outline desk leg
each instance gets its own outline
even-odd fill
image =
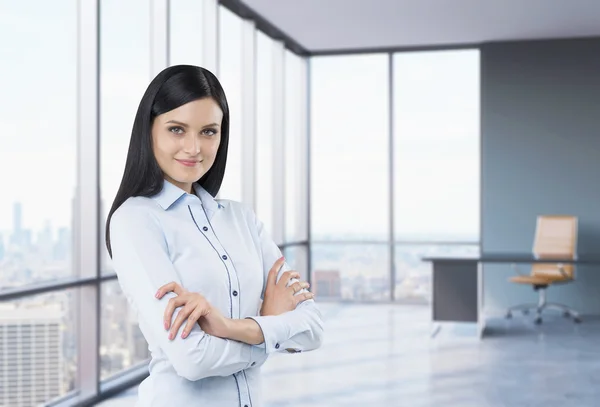
[[[485,329],[485,317],[483,311],[483,299],[483,279],[484,281],[483,264],[478,262],[477,269],[477,328],[479,340],[483,338]]]

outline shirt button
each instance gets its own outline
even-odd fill
[[[203,229],[204,231],[208,231],[208,227],[206,226],[204,226]]]
[[[238,295],[238,292],[237,291],[233,291],[233,295],[236,296]]]
[[[280,345],[277,343],[275,346],[276,349],[279,349]]]
[[[229,259],[228,258],[226,255],[222,255],[222,259],[225,260]]]

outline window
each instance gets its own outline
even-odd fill
[[[116,373],[146,361],[149,357],[148,345],[138,326],[138,321],[129,306],[127,300],[123,294],[117,281],[113,281],[102,284],[101,303],[102,303],[101,314],[100,366],[101,372],[101,381]]]
[[[370,244],[366,243],[356,244],[339,244],[325,243],[321,244],[313,243],[311,247],[312,265],[313,270],[311,291],[321,300],[385,301],[390,299],[389,248],[387,244]]]
[[[14,373],[4,375],[0,380],[0,405],[26,405],[31,397],[45,401],[60,397],[75,389],[77,366],[77,337],[76,314],[79,309],[77,288],[46,294],[0,303],[0,325],[3,329],[4,342],[18,345],[13,348],[9,347],[0,348],[0,371]],[[37,325],[34,335],[26,327],[31,324]],[[29,378],[29,381],[21,380],[16,376]],[[57,328],[60,332],[56,333]]]
[[[286,263],[294,270],[300,273],[300,280],[304,281],[308,281],[308,248],[306,244],[300,245],[289,246],[284,248],[283,253]]]
[[[101,81],[100,120],[101,153],[100,166],[102,202],[101,206],[102,226],[101,233],[102,273],[113,273],[113,271],[104,242],[104,224],[122,178],[133,124],[139,103],[150,81],[150,59],[149,28],[150,14],[149,3],[144,0],[124,2],[113,0],[103,0],[101,10],[101,36],[100,40],[101,60],[100,73]],[[111,375],[129,367],[148,356],[143,353],[135,353],[141,345],[131,342],[138,332],[137,320],[131,318],[130,310],[119,289],[118,281],[101,284],[101,302],[103,306],[101,311],[100,354],[100,379],[104,380]]]
[[[103,0],[101,9],[100,50],[101,54],[100,77],[100,122],[101,154],[100,158],[101,198],[101,216],[102,222],[101,235],[103,259],[102,272],[112,272],[107,252],[104,245],[104,225],[122,178],[133,124],[139,103],[150,81],[149,14],[149,3],[144,0],[136,0],[123,3],[117,0]]]
[[[315,57],[311,59],[311,225],[313,240],[387,240],[389,235],[389,150],[388,54],[374,54],[372,55]]]
[[[243,135],[242,120],[242,19],[237,16],[222,6],[219,6],[219,53],[218,72],[217,76],[226,94],[230,112],[230,129],[227,162],[225,176],[219,194],[220,198],[242,201],[242,139]]]
[[[479,75],[479,52],[474,50],[402,53],[394,55],[394,128],[395,240],[442,241],[478,241],[479,237]]]
[[[457,255],[476,254],[479,249],[479,143],[479,53],[475,50],[415,52],[394,54],[394,90],[394,179],[395,259],[396,275],[395,298],[400,301],[413,302],[429,302],[431,287],[431,266],[419,260],[424,255]]]
[[[307,241],[306,219],[306,202],[307,198],[306,183],[307,160],[306,147],[307,143],[306,124],[307,119],[306,110],[305,90],[307,85],[305,70],[305,60],[286,49],[284,59],[285,67],[284,76],[285,80],[284,87],[284,125],[285,137],[284,141],[285,157],[284,165],[285,183],[285,242]]]
[[[170,0],[169,4],[170,8],[169,13],[169,65],[187,64],[190,65],[202,66],[202,32],[203,26],[202,15],[202,1],[194,0]]]
[[[76,193],[77,73],[77,2],[73,0],[55,3],[40,0],[23,2],[2,2],[0,9],[0,85],[2,96],[0,100],[0,173],[5,174],[2,183],[3,192],[0,207],[0,289],[73,275],[71,256],[71,234],[74,199]]]

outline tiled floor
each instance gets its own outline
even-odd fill
[[[458,325],[445,326],[435,338],[431,338],[432,326],[429,321],[429,307],[394,305],[359,305],[321,304],[326,321],[326,340],[321,350],[297,355],[276,355],[269,360],[263,369],[265,407],[438,407],[600,407],[600,320],[587,319],[580,326],[563,317],[545,318],[543,325],[538,327],[519,316],[507,321],[501,319],[489,321],[489,336],[482,341],[476,339],[472,328]],[[135,389],[126,394],[101,404],[102,407],[132,407],[135,400]]]

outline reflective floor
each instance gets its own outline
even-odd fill
[[[326,321],[326,342],[319,351],[295,355],[275,355],[263,367],[263,378],[265,407],[391,407],[428,407],[432,406],[455,407],[600,407],[600,320],[587,318],[580,326],[560,316],[545,318],[542,326],[534,326],[529,318],[515,316],[512,320],[489,320],[489,336],[482,341],[477,340],[472,327],[457,325],[444,326],[435,337],[431,338],[432,328],[429,307],[398,305],[359,305],[321,304]],[[137,391],[133,390],[103,403],[101,407],[133,407]]]

